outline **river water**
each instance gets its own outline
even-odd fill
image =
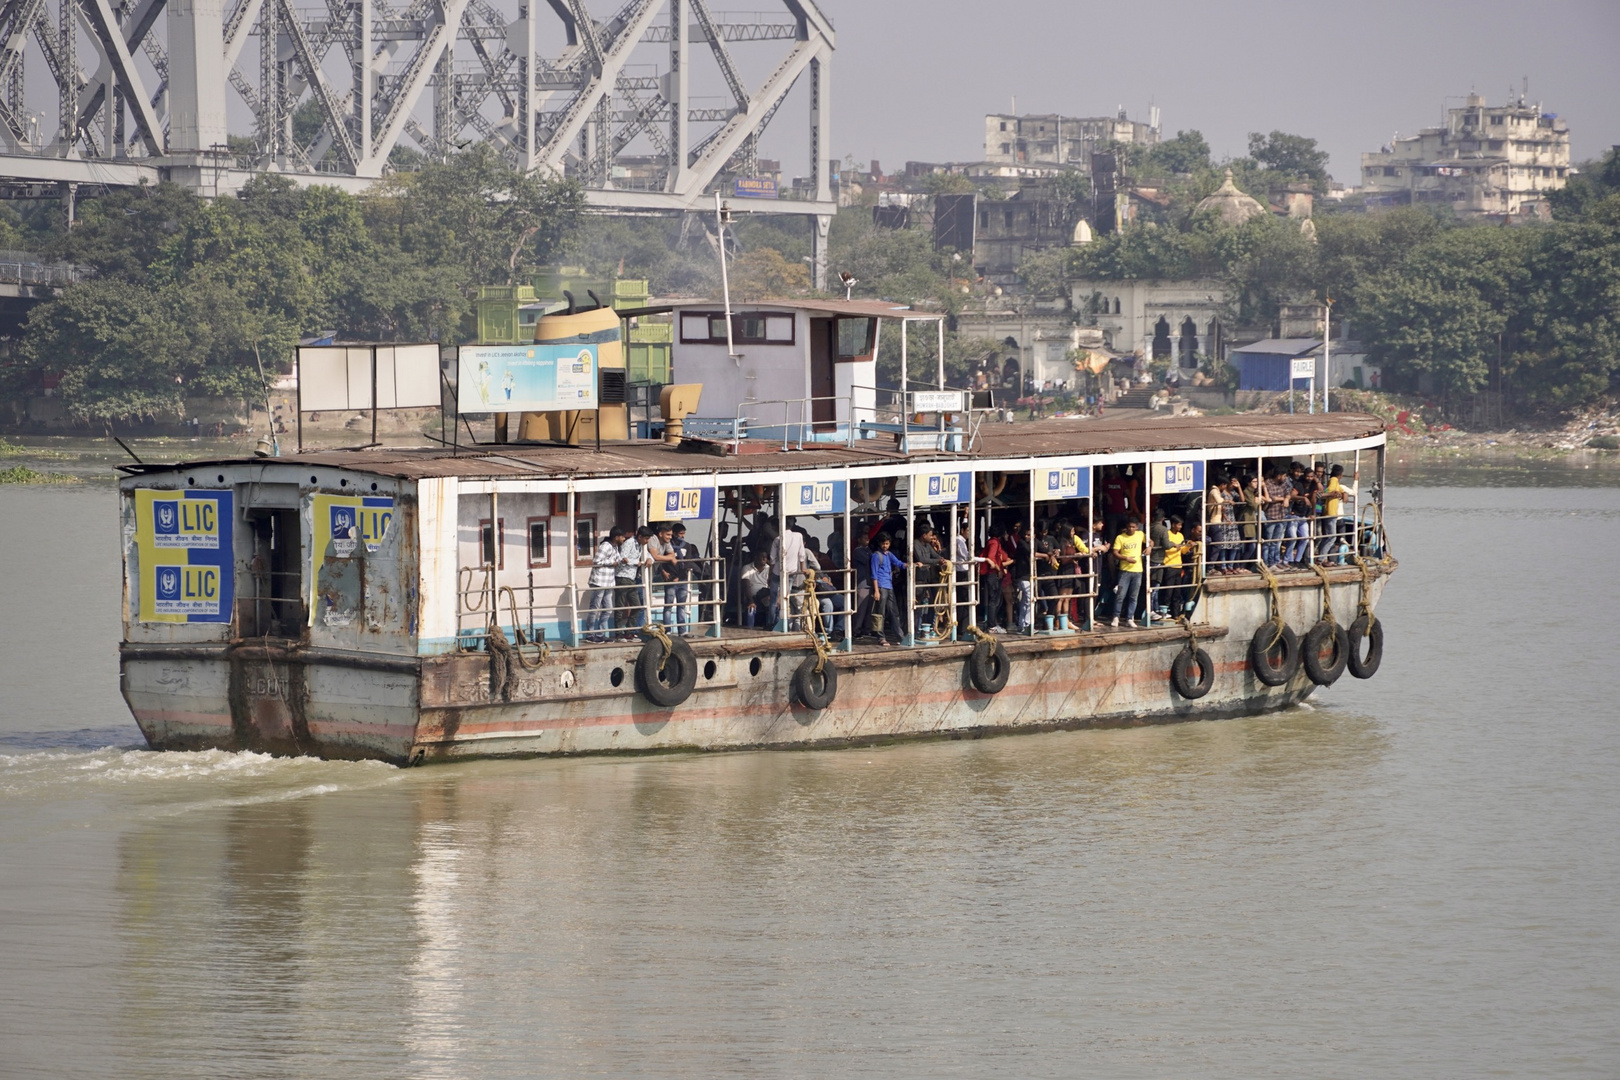
[[[1535,487],[1398,486],[1390,495],[1389,525],[1402,566],[1379,609],[1390,634],[1383,670],[1369,683],[1346,678],[1298,710],[1247,720],[840,751],[470,764],[400,771],[383,765],[144,751],[115,690],[118,586],[114,497],[106,487],[0,493],[0,1077],[931,1077],[1620,1076],[1620,745],[1615,704],[1620,488],[1587,486],[1595,475],[1549,469]]]

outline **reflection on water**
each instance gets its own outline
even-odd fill
[[[89,689],[36,698],[55,714],[0,712],[0,929],[0,1074],[102,1077],[985,1076],[1617,1075],[1615,895],[1620,895],[1620,753],[1612,732],[1613,624],[1569,617],[1616,607],[1620,583],[1590,566],[1620,526],[1620,489],[1394,489],[1389,516],[1403,566],[1381,606],[1390,648],[1377,680],[1341,682],[1299,710],[1247,720],[840,751],[470,764],[401,771],[377,764],[82,748],[104,720]]]

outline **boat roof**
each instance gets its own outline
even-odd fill
[[[777,311],[800,310],[823,315],[911,320],[916,321],[941,321],[945,316],[943,312],[925,310],[881,300],[845,300],[809,298],[792,298],[751,301],[735,301],[730,305],[734,314],[752,311]],[[623,318],[666,313],[688,308],[717,309],[723,305],[719,300],[695,298],[668,298],[640,307],[619,309],[617,313]]]
[[[975,451],[963,453],[925,451],[902,454],[879,440],[862,440],[854,449],[841,444],[806,444],[804,449],[736,455],[713,453],[714,445],[691,439],[676,446],[653,440],[604,443],[599,452],[594,445],[514,444],[420,448],[385,447],[309,450],[275,458],[239,457],[121,466],[135,475],[203,465],[297,464],[341,469],[406,480],[442,477],[477,479],[570,479],[599,477],[771,472],[789,470],[952,463],[1078,455],[1139,454],[1145,457],[1185,450],[1240,450],[1346,442],[1384,435],[1384,421],[1368,413],[1241,415],[1223,416],[1130,415],[1088,419],[1054,419],[1008,424],[984,423]]]

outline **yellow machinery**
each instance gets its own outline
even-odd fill
[[[596,440],[624,440],[629,438],[629,416],[625,393],[626,367],[619,316],[611,307],[599,307],[588,311],[543,315],[535,324],[534,341],[538,344],[592,343],[597,346],[598,368],[598,409],[521,413],[517,437],[519,441],[556,441],[573,445]],[[496,421],[498,441],[505,427],[505,418],[502,414]]]

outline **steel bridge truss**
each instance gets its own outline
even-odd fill
[[[295,7],[292,0],[0,0],[0,193],[171,180],[210,196],[233,190],[257,172],[276,171],[303,182],[360,188],[382,176],[400,145],[440,158],[478,142],[488,144],[517,167],[578,178],[592,206],[633,212],[702,210],[720,184],[757,172],[759,139],[798,80],[808,80],[809,188],[793,199],[750,200],[749,210],[814,215],[821,242],[833,211],[826,153],[830,130],[829,78],[834,29],[811,0],[762,0],[781,9],[741,19],[713,11],[708,0],[627,0],[605,17],[580,0],[504,0],[515,12],[487,0],[325,0],[322,8]],[[749,82],[738,62],[743,48],[777,53],[763,81]],[[693,97],[693,75],[726,88],[722,99]],[[541,36],[565,41],[560,53],[541,55]],[[55,91],[53,102],[43,100],[41,62]],[[253,37],[258,62],[244,70],[243,53]],[[242,131],[228,120],[251,117]]]

